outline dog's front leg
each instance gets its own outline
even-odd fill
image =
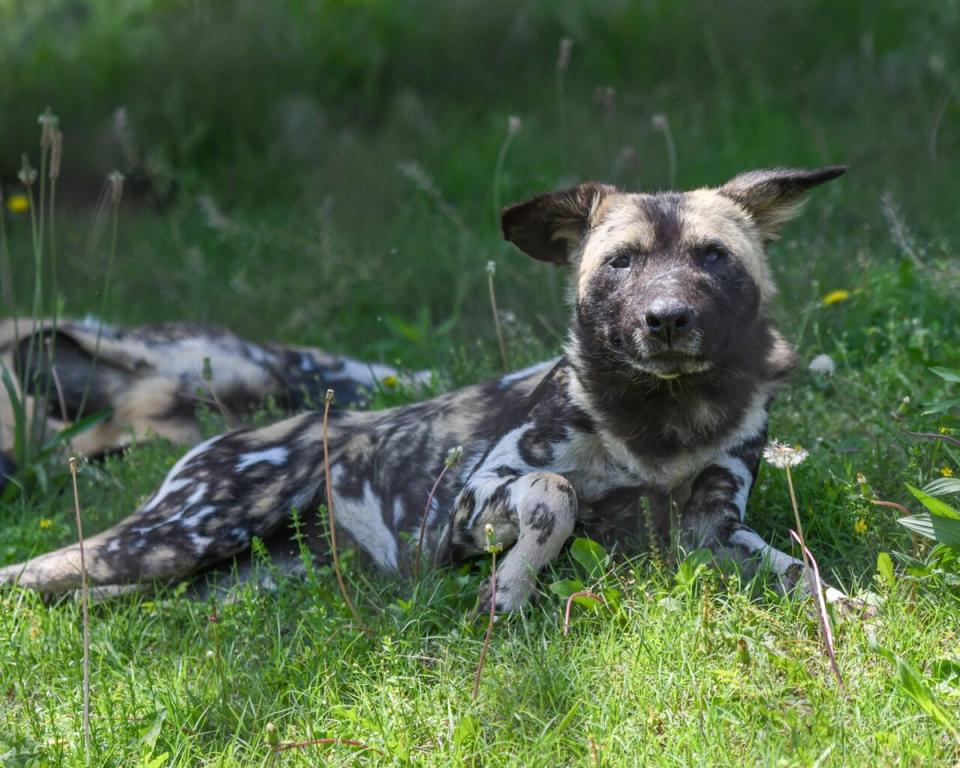
[[[514,611],[523,607],[533,591],[538,573],[558,554],[573,530],[577,512],[577,497],[571,484],[561,476],[547,471],[507,476],[475,476],[462,493],[455,504],[454,544],[460,551],[483,552],[486,546],[486,525],[493,526],[495,542],[504,546],[506,553],[498,564],[496,584],[496,610],[501,611]],[[481,610],[489,609],[491,587],[488,581],[481,589],[479,605]]]
[[[754,531],[743,523],[747,500],[755,476],[747,461],[755,468],[758,458],[729,455],[703,470],[693,483],[690,496],[681,514],[681,540],[686,548],[707,548],[719,559],[732,560],[740,566],[745,576],[749,577],[765,566],[775,575],[774,587],[783,595],[796,590],[807,595],[814,580],[803,562],[769,545]],[[827,602],[834,602],[847,599],[840,591],[825,584]]]

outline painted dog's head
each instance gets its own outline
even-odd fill
[[[586,183],[565,191],[542,195],[503,210],[503,236],[535,259],[572,266],[571,300],[575,308],[570,349],[575,357],[582,353],[643,378],[670,380],[723,369],[758,351],[756,337],[766,327],[764,310],[774,291],[764,245],[777,236],[780,226],[798,213],[809,189],[843,174],[846,168],[835,166],[814,170],[775,169],[743,173],[721,187],[680,193],[635,194],[597,183]]]

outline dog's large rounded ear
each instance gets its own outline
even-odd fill
[[[586,182],[576,187],[553,193],[543,194],[504,209],[501,215],[501,223],[504,239],[510,241],[527,254],[539,260],[562,265],[569,263],[570,257],[596,219],[604,198],[616,191],[614,187],[593,182]]]
[[[766,240],[776,239],[782,225],[799,214],[807,198],[807,193],[814,187],[838,177],[846,172],[847,166],[829,166],[813,170],[797,169],[775,169],[750,171],[740,174],[719,188],[719,192],[735,201],[745,208],[758,227]]]

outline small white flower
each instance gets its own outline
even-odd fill
[[[494,276],[496,273],[496,261],[491,260],[486,263],[486,273],[491,276]]]
[[[515,115],[509,115],[507,121],[508,135],[514,136],[522,130],[523,124],[522,119]]]
[[[459,445],[450,449],[447,454],[444,464],[448,469],[456,466],[460,461],[463,454],[463,447]]]
[[[764,458],[767,462],[780,469],[797,466],[801,463],[809,456],[809,452],[798,446],[790,446],[774,440],[769,443],[765,448],[763,454]]]
[[[829,355],[825,354],[820,354],[811,360],[808,366],[809,372],[825,377],[830,377],[835,373],[836,367],[835,363]]]

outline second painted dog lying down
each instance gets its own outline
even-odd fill
[[[767,435],[768,407],[795,364],[795,352],[772,325],[768,312],[775,291],[764,247],[798,211],[809,189],[842,175],[844,167],[811,170],[774,169],[743,173],[720,187],[677,193],[635,194],[594,183],[535,197],[502,212],[503,236],[535,259],[569,267],[572,311],[564,357],[418,404],[373,413],[339,412],[330,421],[330,454],[337,532],[385,570],[403,569],[415,554],[417,533],[425,525],[425,549],[435,562],[455,562],[484,552],[487,525],[507,548],[499,569],[496,608],[504,612],[522,608],[535,588],[538,572],[556,556],[577,526],[600,538],[635,529],[643,498],[660,527],[669,525],[671,503],[679,512],[680,542],[687,548],[708,547],[718,559],[733,559],[747,575],[765,566],[779,590],[805,589],[804,564],[767,544],[743,519]],[[290,509],[299,509],[308,544],[320,558],[327,553],[318,507],[325,501],[321,413],[309,412],[260,429],[235,431],[206,441],[186,453],[136,513],[85,543],[87,571],[95,586],[187,579],[245,553],[256,536],[277,556],[290,547]],[[0,580],[54,594],[80,584],[79,549],[73,546],[0,570]],[[444,477],[423,522],[424,504],[450,448],[464,446],[462,464]]]
[[[191,446],[201,441],[201,431],[197,411],[200,404],[220,409],[237,419],[270,402],[291,411],[322,404],[326,388],[336,388],[339,406],[364,406],[366,397],[390,377],[414,385],[425,382],[428,373],[401,374],[393,368],[333,355],[315,348],[254,343],[220,328],[189,323],[123,328],[92,320],[13,319],[0,321],[0,371],[9,374],[0,391],[0,449],[12,452],[0,455],[0,490],[7,475],[15,476],[12,449],[16,442],[16,407],[21,405],[39,440],[48,440],[84,416],[103,415],[89,428],[78,432],[70,441],[70,451],[89,457],[116,451],[137,440],[153,435]]]

